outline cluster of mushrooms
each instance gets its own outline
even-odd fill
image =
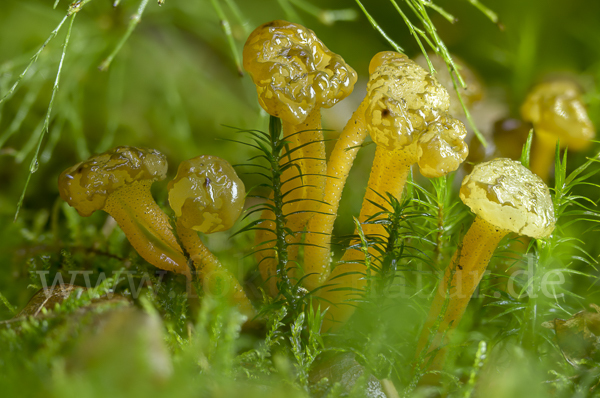
[[[287,273],[301,282],[325,312],[323,331],[335,331],[350,318],[366,285],[365,252],[348,247],[338,264],[331,264],[331,237],[345,183],[360,146],[369,134],[377,148],[359,218],[364,234],[385,239],[387,232],[381,223],[372,222],[374,216],[382,217],[382,209],[391,209],[385,194],[400,198],[411,167],[418,163],[420,174],[431,179],[457,170],[468,154],[465,125],[451,114],[451,99],[446,89],[429,73],[402,53],[384,51],[373,56],[369,68],[370,76],[365,97],[344,128],[327,160],[319,109],[331,107],[351,94],[358,75],[340,56],[330,51],[308,28],[279,19],[259,26],[249,37],[243,50],[244,66],[256,84],[259,102],[266,112],[281,119],[289,156],[295,167],[287,167],[282,176],[289,245],[289,260],[296,265]],[[203,244],[196,232],[209,233],[229,229],[242,212],[245,194],[243,184],[227,161],[211,156],[201,156],[182,163],[175,178],[169,184],[169,203],[176,216],[175,228],[150,195],[151,183],[166,178],[165,156],[154,150],[120,147],[65,170],[59,178],[60,195],[84,217],[100,209],[111,214],[141,256],[156,267],[200,278],[209,291],[226,291],[242,313],[252,318],[257,313],[238,282]],[[437,289],[417,347],[417,354],[425,349],[435,356],[431,366],[439,368],[450,331],[458,325],[495,249],[502,238],[510,232],[537,239],[550,236],[556,223],[552,199],[544,180],[516,161],[504,157],[477,164],[461,183],[460,198],[477,216],[451,261]],[[575,134],[591,138],[595,132],[586,114],[577,88],[571,82],[541,84],[533,90],[523,107],[523,115],[535,128],[537,143],[531,159],[537,173],[547,178],[557,141],[582,149],[586,144],[574,144],[565,137]],[[256,233],[257,260],[267,294],[279,295],[273,211],[264,210],[262,227]],[[299,244],[304,243],[303,261],[300,265]]]

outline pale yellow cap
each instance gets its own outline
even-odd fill
[[[519,162],[504,158],[499,158],[475,166],[471,174],[464,178],[460,191],[460,199],[478,216],[499,228],[538,239],[549,236],[554,229],[556,220],[554,213],[553,202],[548,188],[541,178],[534,174]]]

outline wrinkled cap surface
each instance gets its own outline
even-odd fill
[[[417,156],[419,168],[422,175],[429,178],[434,178],[443,176],[457,169],[464,160],[468,154],[468,146],[464,141],[467,132],[463,123],[449,116],[442,116],[441,118],[430,124],[425,132],[420,135],[417,144]]]
[[[357,79],[356,72],[338,55],[330,51],[316,36],[313,31],[297,24],[281,20],[277,20],[262,25],[253,31],[245,44],[243,52],[243,63],[256,85],[260,104],[269,114],[295,124],[301,124],[310,112],[319,107],[330,107],[350,94]]]
[[[478,216],[500,228],[538,239],[549,236],[553,231],[556,222],[554,212],[553,203],[547,186],[539,177],[523,166],[520,162],[505,158],[499,158],[494,160],[476,165],[471,174],[464,178],[460,191],[460,199]]]
[[[58,186],[60,195],[63,200],[76,209],[81,216],[90,216],[94,211],[103,209],[109,195],[117,190],[139,182],[151,183],[165,178],[168,167],[165,155],[153,149],[148,149],[122,146],[92,157],[86,161],[79,163],[64,171],[59,175]]]
[[[206,234],[226,230],[231,228],[242,212],[245,196],[245,188],[243,183],[237,175],[234,169],[227,161],[215,156],[200,156],[181,163],[176,176],[168,185],[169,191],[169,202],[171,207],[184,226]]]
[[[563,80],[543,83],[534,87],[527,97],[521,109],[521,114],[526,121],[532,122],[537,133],[550,134],[559,139],[562,145],[577,150],[586,148],[595,136],[594,126],[589,119],[581,97],[581,93],[577,85],[570,81]]]
[[[404,55],[392,52],[384,52],[376,55],[372,61],[372,66],[378,65],[371,76],[367,89],[369,104],[365,115],[367,127],[374,143],[389,150],[406,150],[413,155],[421,168],[421,172],[427,177],[440,176],[457,169],[468,154],[468,148],[464,141],[466,129],[463,123],[448,114],[449,98],[447,91],[426,71]]]

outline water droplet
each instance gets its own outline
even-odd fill
[[[30,172],[33,173],[37,172],[37,171],[39,168],[39,163],[37,159],[34,159],[31,164],[30,167]]]

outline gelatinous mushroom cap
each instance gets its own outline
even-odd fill
[[[367,86],[369,105],[365,115],[368,129],[374,142],[378,145],[390,150],[406,150],[406,156],[412,156],[419,165],[423,175],[427,177],[439,177],[457,169],[468,154],[468,148],[464,141],[466,129],[463,123],[448,114],[449,98],[447,91],[427,72],[403,54],[392,52],[381,52],[372,59],[370,68],[376,67]]]
[[[438,119],[443,114],[447,112],[449,105],[449,99],[447,91],[428,73],[410,59],[400,59],[382,63],[371,75],[367,88],[367,96],[370,102],[366,112],[367,126],[374,142],[390,150],[401,149],[413,143],[420,134],[426,130],[428,125]]]
[[[376,54],[371,60],[369,66],[369,74],[372,75],[380,66],[394,62],[408,62],[410,59],[404,54],[398,52],[392,51],[383,51]]]
[[[97,210],[103,209],[109,196],[116,190],[136,184],[143,188],[147,186],[148,192],[151,184],[156,181],[163,180],[166,176],[168,166],[165,156],[154,149],[150,149],[122,146],[92,157],[86,161],[79,163],[64,171],[59,175],[58,186],[60,195],[63,200],[76,209],[81,216],[89,216]],[[131,195],[139,194],[136,189]]]
[[[576,150],[583,149],[588,146],[595,135],[594,127],[589,119],[577,85],[570,81],[563,80],[543,83],[538,85],[532,89],[521,108],[521,113],[524,119],[533,123],[536,133],[551,134],[564,145]]]
[[[310,112],[319,107],[330,107],[350,94],[357,79],[356,72],[338,55],[330,51],[316,36],[313,31],[297,24],[281,20],[276,20],[262,25],[255,29],[248,38],[243,51],[243,64],[256,85],[260,105],[270,114],[295,124],[301,124]]]
[[[441,177],[457,169],[468,155],[468,147],[464,140],[466,136],[467,132],[463,123],[449,116],[442,116],[442,117],[429,125],[427,131],[420,135],[417,144],[417,156],[419,168],[422,175],[429,178]]]
[[[550,235],[554,229],[555,219],[553,204],[548,187],[539,177],[523,166],[520,162],[505,158],[499,158],[475,166],[471,174],[464,178],[460,191],[460,199],[478,216],[499,228],[538,239]]]
[[[245,196],[245,188],[243,183],[237,175],[234,169],[227,161],[215,156],[200,156],[180,163],[176,177],[168,183],[169,195],[169,202],[176,215],[185,227],[207,234],[225,230],[231,228],[242,212]]]

